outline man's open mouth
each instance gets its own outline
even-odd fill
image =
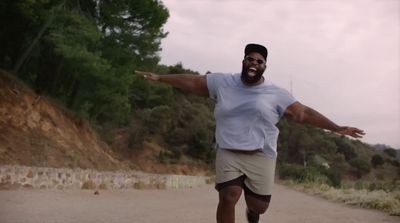
[[[250,67],[248,70],[248,75],[249,77],[253,77],[256,76],[257,73],[257,69],[253,67]]]

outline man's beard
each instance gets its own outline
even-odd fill
[[[248,84],[252,84],[256,83],[261,79],[264,72],[264,71],[256,69],[256,75],[254,76],[249,76],[248,73],[248,69],[243,63],[242,68],[241,79],[247,83]]]

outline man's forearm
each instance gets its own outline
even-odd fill
[[[304,111],[304,115],[301,121],[299,122],[305,123],[321,128],[332,131],[338,131],[340,128],[340,126],[339,126],[329,119],[320,113],[313,109],[308,107],[306,107]]]
[[[158,80],[156,81],[160,82],[165,83],[174,87],[176,87],[185,90],[190,90],[194,88],[194,80],[193,76],[195,75],[183,74],[170,74],[168,75],[158,75]]]
[[[172,74],[170,75],[159,75],[159,79],[158,81],[181,89],[186,90],[201,96],[208,96],[208,88],[207,88],[205,76],[201,76],[188,74]]]
[[[208,96],[208,90],[207,85],[206,76],[195,75],[187,74],[179,74],[159,75],[150,72],[136,71],[136,73],[143,75],[144,78],[152,81],[165,83],[171,86],[186,90],[201,96]]]

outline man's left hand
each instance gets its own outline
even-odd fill
[[[336,131],[335,132],[339,134],[346,135],[356,138],[362,138],[363,135],[365,135],[365,133],[364,131],[354,127],[342,126]]]

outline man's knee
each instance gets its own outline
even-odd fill
[[[221,203],[228,204],[236,204],[240,197],[242,192],[242,188],[237,186],[229,186],[224,188],[219,191],[219,200]]]
[[[260,214],[264,214],[267,210],[269,206],[269,203],[265,202],[261,203],[257,203],[259,204],[252,206],[254,207],[248,207],[255,213]]]
[[[271,199],[271,195],[259,195],[252,192],[247,188],[245,188],[245,197],[246,203],[249,209],[253,212],[258,214],[262,214],[265,213],[269,206],[270,201]]]

